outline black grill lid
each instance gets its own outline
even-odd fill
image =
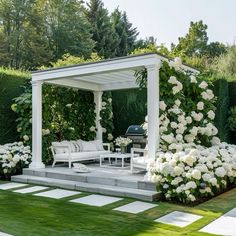
[[[129,126],[127,130],[125,135],[144,135],[145,133],[144,129],[139,125],[133,125]]]

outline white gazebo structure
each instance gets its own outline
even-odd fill
[[[96,62],[50,69],[38,71],[32,73],[32,145],[32,162],[29,168],[44,168],[45,166],[42,160],[42,84],[45,83],[68,87],[72,87],[78,89],[92,91],[94,94],[94,99],[96,106],[96,117],[97,139],[102,139],[102,128],[100,124],[100,113],[102,101],[102,95],[103,91],[108,91],[125,89],[138,88],[134,74],[136,70],[147,68],[147,87],[148,133],[148,156],[154,156],[159,146],[159,71],[162,60],[169,60],[166,58],[154,53],[148,53],[150,54],[135,55]],[[196,72],[197,71],[192,68],[183,65],[186,69]]]

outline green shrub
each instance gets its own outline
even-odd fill
[[[229,113],[228,124],[230,131],[236,132],[236,106],[231,108]]]
[[[20,95],[23,91],[23,86],[25,82],[25,81],[29,79],[29,74],[19,71],[1,68],[0,69],[0,144],[10,143],[11,142],[15,142],[18,138],[19,136],[16,131],[16,123],[15,121],[17,117],[15,113],[11,110],[12,99]]]
[[[221,140],[222,141],[229,142],[229,131],[227,123],[228,116],[229,102],[229,95],[228,82],[224,79],[219,79],[214,82],[214,92],[217,97],[216,109],[216,113],[215,124],[218,129],[218,135]]]
[[[135,124],[139,124],[138,125],[143,123],[147,114],[147,106],[146,108],[147,100],[147,93],[146,89],[133,89],[131,90],[113,91],[112,94],[113,101],[114,125],[114,136],[117,137],[121,135],[125,134],[126,131],[129,125]]]

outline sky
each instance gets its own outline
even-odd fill
[[[178,37],[183,36],[187,33],[191,21],[196,21],[203,20],[204,23],[208,25],[208,33],[209,41],[217,41],[231,44],[236,41],[236,0],[103,0],[105,6],[111,13],[117,6],[121,11],[126,11],[130,21],[137,28],[140,33],[139,38],[144,38],[150,36],[154,36],[157,40],[157,44],[164,43],[165,46],[169,47],[172,42],[174,43],[178,42]]]

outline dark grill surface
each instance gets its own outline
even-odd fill
[[[129,138],[133,141],[132,142],[127,148],[127,151],[130,152],[130,149],[133,147],[141,148],[145,148],[146,144],[146,137],[144,129],[139,125],[133,125],[129,126],[125,134],[125,137]]]
[[[127,130],[125,135],[127,136],[129,135],[138,136],[142,135],[140,136],[144,136],[145,132],[143,128],[139,125],[132,125],[130,126],[129,126]]]

